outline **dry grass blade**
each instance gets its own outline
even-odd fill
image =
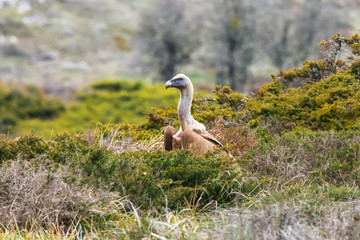
[[[70,171],[65,167],[59,167],[55,172],[48,168],[48,163],[46,159],[36,159],[32,162],[19,159],[18,160],[10,161],[2,165],[0,169],[0,222],[5,226],[12,226],[12,225],[30,228],[33,226],[55,226],[59,230],[66,226],[67,228],[84,217],[91,217],[94,213],[94,209],[99,208],[102,203],[118,198],[117,194],[103,191],[78,184],[70,184],[64,181],[64,179]]]
[[[124,137],[124,134],[118,132],[118,129],[114,129],[110,135],[104,136],[104,134],[101,134],[99,140],[99,147],[105,147],[109,150],[114,152],[116,154],[120,154],[125,152],[146,151],[157,151],[163,148],[163,136],[162,132],[159,134],[148,140],[135,140],[130,137]]]

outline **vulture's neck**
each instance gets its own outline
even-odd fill
[[[183,130],[187,130],[190,124],[191,126],[192,122],[192,118],[193,119],[191,115],[191,107],[193,96],[193,86],[191,85],[185,88],[181,89],[180,90],[180,98],[178,106],[178,114],[180,125],[182,129]]]

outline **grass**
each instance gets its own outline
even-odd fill
[[[151,139],[138,141],[121,135],[118,128],[114,128],[109,135],[100,129],[86,135],[60,135],[52,140],[44,140],[35,136],[13,140],[3,140],[1,144],[2,158],[0,183],[2,218],[1,239],[200,239],[257,239],[270,238],[352,239],[360,237],[359,228],[360,195],[356,175],[359,162],[358,155],[359,136],[357,131],[287,133],[281,136],[257,133],[254,147],[247,150],[234,161],[227,162],[214,153],[206,156],[206,164],[211,168],[196,172],[203,159],[194,157],[185,151],[166,153],[159,151],[163,146],[160,134]],[[338,161],[344,164],[351,163],[352,167],[341,168],[333,163]],[[197,173],[196,182],[192,182],[192,173]],[[217,168],[218,172],[214,176],[211,169]],[[221,179],[224,173],[230,178]],[[202,184],[201,176],[206,176]],[[218,162],[223,164],[210,165]],[[321,161],[326,156],[327,161]]]
[[[360,165],[360,157],[359,153],[360,145],[360,139],[357,131],[342,131],[338,132],[324,131],[315,132],[310,131],[299,134],[295,133],[286,133],[281,136],[277,135],[268,135],[258,142],[254,150],[248,152],[244,158],[248,160],[252,160],[253,164],[248,165],[250,171],[257,172],[270,178],[275,178],[278,183],[282,185],[289,185],[300,184],[306,182],[312,182],[318,184],[333,184],[339,186],[355,184],[358,185],[358,173]]]
[[[3,229],[0,238],[7,239],[124,239],[263,239],[267,238],[294,239],[356,239],[360,237],[359,214],[359,200],[340,202],[332,202],[326,201],[322,204],[313,206],[307,200],[296,202],[289,201],[272,204],[257,204],[257,207],[238,207],[213,209],[205,214],[194,213],[191,209],[178,212],[170,211],[159,213],[152,211],[139,212],[135,209],[130,212],[117,215],[118,220],[108,221],[104,229],[93,229],[85,231],[79,227],[70,229],[64,232],[46,229],[35,230]]]

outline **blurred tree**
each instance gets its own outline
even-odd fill
[[[279,0],[277,1],[262,1],[260,11],[262,16],[266,16],[262,21],[260,32],[265,52],[276,67],[283,68],[297,67],[304,61],[312,55],[318,55],[319,51],[315,48],[322,39],[326,39],[338,31],[346,29],[350,26],[346,25],[347,20],[347,16],[343,14],[343,9],[337,5],[335,0]],[[268,14],[270,12],[273,14]]]
[[[195,19],[186,12],[187,8],[186,1],[182,0],[175,1],[167,0],[157,0],[152,6],[142,13],[140,24],[140,41],[142,54],[146,53],[145,60],[146,64],[156,68],[162,80],[167,80],[174,76],[176,70],[179,65],[183,65],[189,63],[191,55],[198,45],[198,36],[196,36],[195,31],[199,23],[199,21]]]
[[[215,68],[217,83],[222,85],[229,84],[232,88],[244,93],[245,90],[245,86],[248,79],[248,69],[254,60],[255,48],[254,40],[256,33],[256,29],[257,13],[253,3],[250,1],[226,0],[221,0],[214,3],[214,15],[210,17],[211,24],[211,28],[209,33],[211,36],[209,41],[213,59],[211,63]]]
[[[322,39],[326,39],[337,31],[348,29],[347,18],[344,14],[343,6],[334,0],[277,0],[273,1],[263,0],[254,1],[236,0],[218,0],[212,2],[212,11],[204,10],[203,14],[208,16],[208,31],[203,41],[207,44],[204,60],[214,68],[217,84],[227,84],[237,91],[245,92],[249,77],[249,67],[254,65],[256,69],[261,69],[262,65],[267,63],[263,60],[267,55],[272,64],[278,68],[296,67],[310,57],[318,57],[319,53],[317,46]]]

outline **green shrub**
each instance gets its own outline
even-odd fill
[[[221,157],[219,152],[210,153],[202,157],[196,157],[188,151],[182,151],[166,152],[162,151],[154,152],[132,152],[116,155],[109,151],[96,145],[89,145],[88,141],[79,136],[65,134],[56,136],[53,140],[47,141],[35,136],[22,137],[16,140],[0,140],[0,164],[4,164],[8,161],[15,159],[22,159],[28,161],[41,157],[52,161],[50,168],[53,172],[61,165],[70,167],[72,169],[65,178],[69,184],[75,180],[84,184],[93,186],[125,196],[135,204],[144,208],[161,208],[167,205],[170,209],[189,207],[189,203],[198,206],[202,206],[214,201],[224,203],[257,193],[261,189],[257,187],[260,181],[255,178],[248,178],[246,173],[240,170],[236,161],[232,159]]]
[[[9,127],[17,127],[18,123],[25,119],[43,119],[41,120],[52,119],[58,117],[60,113],[64,111],[64,105],[59,99],[55,98],[46,97],[44,93],[41,89],[34,86],[28,85],[7,85],[3,83],[0,83],[0,132],[6,132],[12,129]]]
[[[139,81],[135,82],[123,81],[105,80],[103,81],[94,83],[91,86],[93,89],[98,90],[113,91],[118,92],[122,90],[127,91],[139,91],[142,87],[143,89],[143,83]]]
[[[341,45],[347,45],[353,49],[353,54],[358,54],[356,50],[360,44],[358,35],[355,35],[351,38],[344,38],[339,35],[335,35],[331,40],[321,42],[322,51],[327,53],[327,57],[323,59],[315,61],[306,61],[301,68],[284,71],[282,70],[277,76],[273,76],[273,82],[264,86],[257,92],[253,98],[248,98],[244,109],[246,113],[250,115],[249,122],[252,127],[258,127],[260,124],[272,132],[280,132],[286,130],[293,130],[297,128],[308,128],[312,130],[329,130],[358,129],[360,118],[359,97],[359,61],[353,59],[351,63],[338,60],[338,55],[341,50]],[[288,83],[295,81],[301,82],[301,86],[297,88],[288,87]]]
[[[265,135],[265,137],[259,136],[259,140],[253,149],[249,151],[243,156],[245,165],[240,165],[246,170],[260,174],[270,179],[276,179],[277,184],[282,183],[290,186],[310,182],[320,185],[324,184],[338,186],[347,185],[345,186],[359,185],[360,183],[358,175],[360,167],[360,149],[359,130],[353,131],[319,131],[315,132],[308,130],[306,131],[285,133],[281,135]]]
[[[246,109],[251,111],[252,118],[259,121],[268,122],[272,118],[276,118],[281,124],[283,129],[287,129],[291,130],[297,127],[305,127],[314,130],[330,130],[353,129],[357,127],[357,123],[360,115],[360,109],[358,105],[359,91],[358,80],[352,75],[339,73],[326,78],[319,82],[306,84],[299,88],[286,88],[276,80],[260,90],[253,99],[249,99],[247,103]],[[273,91],[274,87],[277,91]]]
[[[188,207],[189,202],[195,201],[197,205],[202,206],[214,200],[220,203],[228,202],[239,196],[233,192],[239,191],[246,196],[251,193],[255,195],[254,189],[259,183],[252,179],[245,180],[246,174],[237,169],[236,164],[233,160],[219,157],[215,154],[209,154],[203,157],[195,157],[191,153],[186,151],[164,152],[145,152],[125,153],[113,158],[101,150],[90,151],[90,155],[84,164],[84,174],[87,183],[92,183],[96,186],[102,186],[105,184],[109,190],[118,192],[122,195],[126,195],[137,205],[146,208],[161,208],[167,205],[171,209]]]

